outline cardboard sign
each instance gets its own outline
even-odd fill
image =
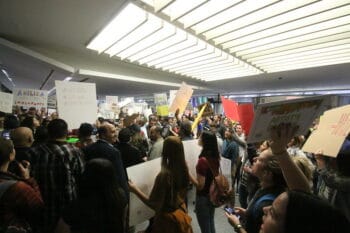
[[[189,86],[187,85],[183,82],[180,88],[177,92],[175,98],[170,106],[169,111],[175,113],[178,108],[181,115],[184,111],[193,93],[193,89]]]
[[[94,83],[67,82],[65,81],[55,81],[57,98],[57,104],[58,108],[59,116],[67,122],[70,129],[75,129],[79,128],[80,124],[85,122],[93,124],[97,118],[97,108],[96,91],[96,87]]]
[[[279,125],[281,123],[289,123],[298,126],[298,131],[295,133],[298,135],[305,135],[308,129],[312,123],[314,119],[320,115],[327,107],[322,104],[325,102],[326,96],[322,96],[318,97],[314,97],[291,100],[275,102],[260,105],[259,104],[255,113],[254,121],[247,141],[248,143],[259,142],[270,139],[270,133],[271,127]]]
[[[0,111],[6,113],[12,113],[13,101],[13,94],[6,93],[2,92],[0,92]]]
[[[317,130],[313,131],[303,146],[302,150],[307,152],[314,153],[321,151],[324,155],[332,157],[336,157],[345,139],[350,131],[350,104],[342,107],[332,109],[327,111],[321,116],[319,124]]]
[[[26,108],[34,107],[38,109],[43,108],[47,108],[48,92],[43,90],[30,89],[20,88],[14,88],[13,93],[13,104],[17,106],[22,106]]]

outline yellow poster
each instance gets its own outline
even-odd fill
[[[156,107],[157,115],[162,116],[168,116],[169,114],[169,106],[167,105],[161,105],[163,106],[158,106]]]

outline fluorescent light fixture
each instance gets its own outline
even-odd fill
[[[123,80],[134,82],[146,83],[151,84],[155,84],[168,86],[179,87],[181,86],[181,83],[176,83],[163,81],[148,79],[131,76],[122,75],[118,74],[108,73],[90,70],[89,70],[82,69],[78,70],[78,73],[82,75],[92,76],[110,78],[114,79]],[[200,89],[202,90],[209,89],[204,87],[198,86],[189,85],[191,88],[196,89]]]
[[[6,70],[2,68],[1,70],[2,72],[9,81],[14,88],[15,86],[15,85],[12,78],[10,76]]]
[[[350,43],[350,32],[344,32],[346,33],[341,33],[324,37],[319,38],[300,42],[287,45],[274,48],[267,50],[260,51],[243,56],[243,58],[251,62],[256,60],[274,57],[283,56],[289,54],[293,54],[305,51],[310,51],[322,48],[332,47],[335,46]]]
[[[316,60],[301,62],[302,63],[287,64],[273,65],[265,66],[265,69],[269,72],[277,72],[281,71],[294,70],[308,68],[323,66],[339,64],[346,63],[350,63],[350,55],[345,56],[347,57],[342,57],[334,59],[326,60]]]
[[[223,24],[234,20],[240,17],[255,11],[259,9],[267,6],[272,3],[280,1],[281,0],[265,0],[263,1],[243,1],[236,5],[232,8],[229,8],[219,14],[216,15],[194,26],[193,28],[197,34],[199,34],[203,33]]]
[[[208,18],[221,12],[222,11],[227,9],[240,2],[242,0],[217,0],[215,1],[210,1],[194,10],[189,14],[186,15],[179,19],[179,22],[183,23],[185,28],[195,25],[200,22]]]
[[[127,4],[125,8],[100,32],[86,47],[90,49],[96,50],[100,53],[106,50],[112,45],[121,39],[133,30],[139,26],[147,20],[147,13],[140,8],[132,4]]]
[[[216,32],[220,37],[216,37],[214,41],[218,44],[221,44],[228,41],[256,33],[266,30],[271,30],[273,31],[275,27],[286,24],[305,17],[325,11],[328,9],[331,9],[341,5],[344,5],[346,0],[338,1],[331,3],[331,1],[307,1],[300,0],[296,1],[283,1],[271,6],[264,9],[267,12],[256,12],[256,14],[252,14],[244,17],[237,22],[236,21],[233,23],[241,23],[246,26],[241,27],[240,24],[236,25],[231,29],[226,28],[226,33]],[[255,23],[245,24],[242,20],[246,20],[244,19],[249,16],[251,17],[256,16]],[[265,17],[260,20],[257,20],[262,16],[266,15],[271,17]],[[255,19],[249,20],[245,21],[248,23]],[[309,4],[314,2],[314,4]]]
[[[293,37],[297,35],[302,35],[308,33],[317,31],[327,28],[327,24],[331,27],[338,23],[330,24],[332,20],[341,17],[346,16],[350,11],[350,5],[342,8],[338,8],[318,14],[307,17],[287,23],[278,26],[245,36],[240,35],[240,37],[226,43],[220,43],[224,48],[228,48],[241,45],[242,44],[247,44],[258,40],[263,41],[268,38],[269,40],[273,40],[274,36],[278,35],[277,40],[281,40],[280,38],[284,39]],[[281,33],[283,33],[283,37],[281,37]],[[319,23],[323,21],[325,23]],[[215,40],[216,44],[218,42]]]
[[[249,48],[246,48],[240,47],[241,50],[237,52],[237,48],[233,48],[229,50],[231,51],[235,51],[241,56],[252,53],[255,53],[259,51],[276,48],[284,46],[291,44],[305,41],[328,36],[350,30],[350,24],[347,25],[339,26],[334,25],[334,27],[329,29],[322,29],[319,31],[299,36],[297,36],[287,39],[282,39],[278,41],[272,42],[270,41],[253,43],[249,44]],[[347,19],[350,20],[350,16],[347,17]]]
[[[271,20],[275,18],[275,17],[279,17],[284,14],[319,0],[296,0],[292,1],[280,1],[263,8],[259,10],[252,14],[248,14],[241,17],[235,20],[216,27],[211,30],[203,34],[208,39],[213,39],[217,43],[222,43],[230,39],[232,36],[237,35],[239,36],[240,34],[235,32],[235,31],[258,24],[270,19],[271,21],[270,27],[276,23],[280,24],[280,21],[276,20]],[[260,31],[262,27],[258,28],[255,32]],[[282,19],[285,20],[285,18]]]
[[[87,47],[133,63],[206,81],[211,81],[260,74],[264,72],[272,72],[348,62],[350,38],[350,5],[349,0],[291,0],[287,1],[277,0],[266,0],[262,1],[244,0],[141,0],[129,2],[124,8],[91,42]]]
[[[350,29],[350,24],[349,26],[350,19],[350,15],[338,18],[324,22],[315,24],[301,28],[300,28],[282,33],[277,34],[273,36],[268,37],[233,47],[231,48],[235,51],[240,51],[244,50],[255,49],[260,46],[264,48],[278,47],[280,45],[298,42],[316,38],[318,37],[330,35],[341,32],[342,29],[341,25],[345,28]],[[224,45],[225,48],[228,48],[228,46]]]
[[[162,28],[162,21],[158,18],[153,15],[149,14],[147,16],[147,21],[140,26],[131,32],[117,43],[105,51],[108,55],[113,56],[127,49],[140,41],[145,39],[154,33]]]
[[[56,90],[56,88],[54,87],[52,88],[48,91],[48,95],[50,95],[52,93],[54,93],[52,92]]]
[[[328,49],[350,43],[350,32],[346,33],[337,34],[332,36],[311,40],[306,42],[302,42],[286,46],[280,47],[277,49],[267,50],[267,54],[263,53],[258,53],[250,54],[244,57],[247,61],[252,62],[252,61],[256,62],[267,59],[273,58],[277,58],[283,56],[296,54],[304,52],[320,50],[321,49]],[[349,38],[347,39],[340,39],[342,38]]]
[[[184,0],[178,0],[173,3],[169,5],[164,9],[161,11],[166,14],[170,16],[170,18],[172,21],[177,19],[188,13],[194,9],[198,7],[204,3],[209,1],[207,0],[190,0],[192,1]]]

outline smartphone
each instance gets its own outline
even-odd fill
[[[224,210],[229,214],[235,214],[235,212],[233,208],[229,207],[224,207]]]
[[[227,213],[232,215],[233,214],[237,216],[238,218],[239,219],[240,219],[240,215],[236,214],[235,210],[233,208],[226,206],[225,205],[224,209]]]

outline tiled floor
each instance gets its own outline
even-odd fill
[[[234,231],[233,227],[229,224],[222,208],[216,208],[215,213],[215,221],[216,233],[230,233],[234,232]],[[201,233],[196,217],[194,211],[195,190],[194,188],[188,192],[188,209],[189,213],[192,218],[192,225],[194,233]],[[136,227],[136,233],[139,231],[143,230],[147,227],[148,223],[149,222],[144,222],[146,223],[141,224]],[[238,200],[238,197],[236,197],[236,200]]]

